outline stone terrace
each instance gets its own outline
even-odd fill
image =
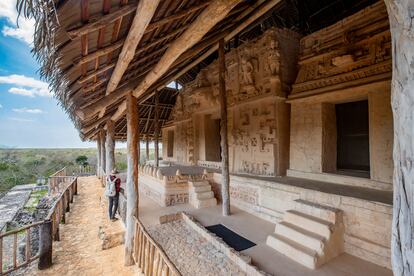
[[[106,250],[102,250],[102,241],[99,237],[99,232],[102,227],[107,228],[111,227],[115,230],[119,230],[123,227],[120,221],[112,223],[107,218],[107,213],[104,202],[102,202],[104,191],[96,177],[80,177],[78,180],[78,191],[79,195],[75,197],[70,213],[66,213],[66,224],[61,225],[61,241],[53,243],[53,266],[46,270],[38,271],[36,262],[24,271],[18,273],[22,275],[130,275],[137,275],[137,270],[135,266],[128,267],[124,267],[124,246],[119,246]]]
[[[182,222],[177,222],[160,225],[159,216],[185,211],[196,218],[202,225],[206,226],[220,223],[257,244],[241,253],[252,257],[252,264],[272,275],[368,275],[385,276],[392,275],[391,271],[347,254],[343,254],[329,263],[316,270],[310,270],[296,263],[265,245],[266,237],[274,231],[274,224],[268,222],[233,207],[231,217],[221,217],[221,206],[195,210],[188,203],[169,207],[159,207],[153,200],[140,195],[140,218],[149,231],[184,275],[243,275],[234,264],[223,260],[221,252],[217,250],[209,243]],[[35,262],[31,267],[19,272],[19,275],[76,275],[80,273],[84,275],[134,275],[138,272],[136,266],[124,267],[124,249],[122,245],[106,250],[102,250],[102,241],[99,237],[100,228],[111,229],[115,232],[122,230],[123,226],[120,221],[114,223],[108,222],[105,202],[103,202],[103,189],[96,177],[81,177],[79,181],[79,195],[75,198],[75,202],[67,216],[67,223],[61,227],[61,242],[54,242],[53,255],[53,265],[50,269],[39,271]]]

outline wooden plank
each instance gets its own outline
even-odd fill
[[[153,22],[147,27],[146,32],[146,33],[154,30],[170,22],[181,18],[196,12],[205,7],[209,4],[209,1],[204,1],[201,3],[193,6],[186,9],[173,14],[169,16],[163,18],[157,21]]]
[[[154,155],[155,163],[155,167],[159,168],[159,133],[160,129],[159,122],[159,106],[160,108],[159,99],[159,92],[157,89],[154,93],[156,94],[154,95],[155,101],[155,125],[154,136],[155,150]]]
[[[280,3],[281,0],[271,0],[269,1],[265,0],[261,0],[253,5],[240,15],[236,21],[240,20],[240,24],[223,39],[227,42],[246,28],[259,18],[272,9],[276,4]],[[173,81],[177,79],[187,72],[193,68],[212,54],[219,48],[217,42],[216,44],[199,57],[186,66],[177,73],[170,76],[163,81],[157,87],[158,90],[160,90]],[[248,18],[244,19],[253,9],[257,10]]]
[[[135,97],[139,97],[166,72],[174,62],[174,61],[178,59],[180,55],[200,41],[205,34],[219,22],[226,17],[226,15],[242,0],[213,0],[203,11],[181,36],[168,46],[169,47],[163,56],[151,71],[146,76],[144,80],[133,90],[133,94]],[[118,109],[117,114],[116,112],[117,117],[112,116],[115,122],[123,115],[123,113],[126,109],[126,104],[121,104]],[[105,104],[98,109],[101,110],[108,105]],[[93,108],[97,109],[98,105]],[[104,102],[103,100],[100,104]]]
[[[392,42],[393,63],[391,91],[391,103],[393,114],[393,127],[394,131],[393,150],[394,173],[393,176],[393,212],[391,251],[392,266],[394,275],[413,275],[414,269],[414,176],[413,171],[414,149],[413,143],[414,139],[414,111],[413,107],[414,97],[414,80],[412,76],[414,75],[414,68],[413,64],[414,56],[414,31],[412,26],[413,22],[414,1],[410,0],[385,0],[389,17]]]
[[[132,94],[128,94],[126,104],[127,102],[127,161],[128,165],[127,170],[127,181],[126,188],[128,196],[126,215],[125,248],[125,265],[133,265],[134,263],[132,256],[133,251],[134,227],[135,225],[134,220],[134,216],[138,217],[138,206],[139,202],[138,197],[138,176],[139,154],[139,130],[138,126],[139,118],[137,99]]]
[[[222,181],[222,189],[221,187],[223,205],[222,203],[222,213],[224,217],[230,215],[230,196],[229,187],[230,183],[229,172],[228,140],[228,136],[227,115],[227,97],[225,83],[225,62],[224,43],[224,39],[219,40],[219,60],[218,64],[219,68],[219,82],[220,116],[221,119],[220,124],[221,145]]]
[[[74,66],[78,66],[87,62],[97,59],[97,58],[107,54],[116,50],[122,47],[125,39],[121,39],[116,42],[105,47],[99,49],[80,58],[74,60]]]
[[[0,237],[0,275],[4,274],[3,273],[3,239],[4,238]]]
[[[106,124],[106,170],[107,174],[111,173],[111,172],[115,167],[115,125],[114,121],[110,120],[108,120]]]
[[[25,258],[25,262],[29,262],[31,258],[31,243],[30,228],[27,228],[26,231],[26,243]]]
[[[132,60],[135,54],[136,49],[139,43],[145,32],[145,30],[149,24],[159,4],[160,0],[140,0],[138,3],[137,11],[131,26],[114,70],[109,81],[106,92],[107,95],[114,91],[118,85],[121,79],[129,64]]]
[[[114,10],[108,14],[104,14],[100,13],[96,15],[91,16],[88,23],[79,25],[80,24],[73,25],[68,28],[67,34],[72,40],[80,36],[90,33],[99,29],[105,27],[118,19],[134,12],[135,12],[137,5],[134,3],[119,7]]]
[[[78,79],[80,80],[76,81],[80,84],[82,84],[93,79],[94,78],[103,73],[106,72],[111,69],[115,66],[115,63],[110,63],[110,64],[102,66],[96,70],[93,71]]]
[[[17,233],[14,233],[13,236],[13,268],[16,268],[17,266]]]

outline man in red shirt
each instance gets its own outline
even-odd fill
[[[116,175],[118,172],[115,168],[108,177],[108,182],[110,181],[114,181],[115,183],[115,189],[116,193],[115,196],[109,196],[109,217],[111,220],[112,221],[116,221],[117,219],[115,216],[116,213],[118,208],[119,196],[121,185],[121,180]]]

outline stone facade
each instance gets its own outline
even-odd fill
[[[390,254],[391,227],[392,213],[392,206],[388,204],[351,197],[325,193],[300,187],[275,182],[270,180],[268,181],[232,175],[230,179],[231,187],[231,204],[245,211],[269,221],[279,224],[287,210],[295,209],[295,200],[300,199],[342,210],[344,223],[344,251],[350,254],[391,269]],[[221,175],[216,173],[213,178],[216,186],[221,184]]]
[[[230,170],[232,174],[230,184],[231,204],[267,220],[278,223],[287,211],[295,208],[295,200],[299,199],[342,210],[344,220],[344,251],[383,266],[390,268],[390,251],[392,206],[375,199],[363,199],[356,194],[326,193],[305,187],[313,180],[324,182],[328,185],[342,184],[346,186],[335,186],[389,194],[392,190],[392,174],[393,120],[390,102],[391,68],[391,40],[386,8],[383,2],[379,2],[333,25],[302,38],[293,32],[277,29],[268,30],[261,36],[226,53],[226,87],[228,102],[228,119]],[[183,164],[195,164],[220,170],[220,161],[217,157],[217,142],[211,138],[220,139],[216,129],[219,118],[218,101],[218,68],[216,61],[200,71],[196,79],[185,86],[179,95],[169,123],[163,130],[163,159]],[[338,173],[338,125],[335,105],[367,100],[368,106],[368,118],[369,170],[366,177]],[[220,200],[221,175],[215,174],[210,186]],[[304,182],[300,185],[290,185],[292,179]],[[168,131],[175,133],[173,141],[168,140]],[[167,147],[173,145],[173,154],[168,155]]]
[[[260,37],[226,53],[226,88],[228,100],[228,115],[230,167],[232,172],[253,175],[272,176],[285,174],[288,167],[289,127],[289,106],[284,102],[296,75],[296,61],[299,48],[299,36],[291,31],[278,29],[272,29],[267,31]],[[164,160],[174,161],[181,164],[200,164],[218,168],[220,160],[219,111],[218,96],[218,65],[216,60],[200,72],[196,79],[187,85],[179,95],[173,111],[170,124],[163,129],[163,156]],[[174,131],[174,143],[173,156],[168,156],[168,131]]]

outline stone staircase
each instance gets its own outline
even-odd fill
[[[200,181],[189,181],[189,203],[198,209],[198,208],[202,208],[209,207],[217,205],[217,201],[212,190],[211,191],[211,186],[208,181],[204,180]]]
[[[341,210],[299,199],[295,201],[295,209],[286,211],[282,221],[276,225],[275,233],[268,236],[266,244],[282,254],[303,265],[311,269],[315,269],[342,253],[344,245],[343,238],[344,228],[342,214]]]

